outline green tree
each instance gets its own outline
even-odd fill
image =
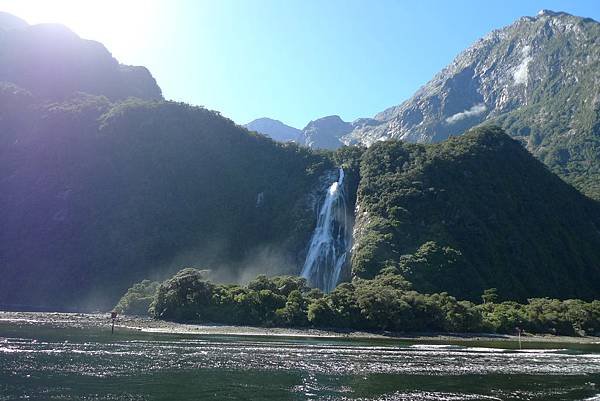
[[[293,290],[288,296],[284,307],[276,311],[279,320],[285,325],[298,327],[302,327],[308,325],[308,301],[304,298],[299,290]]]
[[[491,288],[484,290],[484,291],[481,297],[481,298],[484,303],[493,303],[497,302],[498,298],[498,292],[496,288]]]
[[[323,298],[316,298],[309,304],[308,309],[308,319],[311,325],[318,327],[336,327],[336,324],[339,320],[334,312],[331,307],[327,299]]]
[[[203,319],[203,310],[211,305],[213,291],[215,288],[214,284],[206,280],[206,272],[191,268],[187,268],[180,271],[174,276],[160,285],[151,306],[151,311],[154,316],[167,320],[186,321],[198,321]]]
[[[147,280],[143,280],[143,281],[135,284],[130,288],[127,291],[119,301],[114,308],[114,310],[121,314],[136,315],[148,315],[150,306],[159,287],[160,283],[158,282]]]
[[[403,321],[410,319],[411,310],[410,305],[401,299],[401,291],[389,286],[378,284],[380,285],[373,285],[369,282],[361,282],[356,287],[356,302],[360,310],[361,315],[369,328],[385,330],[389,329],[402,330],[403,326]]]
[[[335,321],[331,324],[337,327],[356,328],[361,327],[362,319],[360,308],[356,301],[355,294],[355,286],[351,283],[342,283],[335,288],[327,297],[332,311],[335,317]]]

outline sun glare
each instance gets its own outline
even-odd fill
[[[1,9],[19,16],[31,24],[46,23],[59,23],[65,25],[83,38],[96,40],[105,44],[118,59],[129,59],[139,48],[143,46],[152,28],[157,23],[156,18],[158,14],[158,3],[154,1],[130,0],[126,1],[118,0],[88,0],[84,1],[70,0],[7,0],[0,1]]]

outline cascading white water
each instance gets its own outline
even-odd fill
[[[305,262],[301,274],[311,286],[319,288],[326,292],[332,291],[338,283],[347,259],[351,237],[351,228],[349,224],[343,186],[344,170],[340,167],[338,180],[329,187],[325,198],[318,215],[317,224],[313,233]]]

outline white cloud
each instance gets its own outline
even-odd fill
[[[486,111],[487,107],[483,103],[479,103],[471,107],[471,108],[455,114],[445,119],[446,123],[451,124],[466,118],[473,116],[478,115]]]

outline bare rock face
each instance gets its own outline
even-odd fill
[[[594,20],[577,17],[561,12],[542,10],[534,17],[522,17],[513,24],[490,33],[457,56],[453,62],[442,70],[405,102],[378,113],[373,119],[361,119],[354,122],[350,131],[339,137],[339,131],[329,131],[329,143],[325,138],[326,132],[321,133],[321,143],[335,144],[363,144],[369,146],[377,141],[392,139],[421,143],[438,142],[463,133],[468,129],[483,123],[494,123],[501,126],[555,172],[590,196],[600,198],[600,94],[600,24]],[[310,147],[318,142],[306,142]]]
[[[492,32],[458,55],[455,60],[405,102],[377,114],[374,118],[381,123],[371,129],[354,131],[346,137],[367,144],[382,137],[418,142],[433,142],[445,139],[481,122],[545,100],[562,90],[569,90],[591,84],[598,88],[598,63],[600,59],[598,40],[600,25],[595,21],[560,13],[541,10],[537,17],[524,17],[509,26]],[[555,81],[550,88],[549,81]]]
[[[251,121],[243,126],[249,130],[258,132],[280,142],[299,142],[301,135],[301,130],[287,125],[280,121],[268,118],[261,118]]]
[[[341,146],[357,144],[369,146],[379,141],[394,140],[422,143],[438,142],[463,133],[472,127],[488,123],[500,126],[523,145],[554,172],[592,198],[600,199],[600,24],[594,20],[573,16],[563,12],[542,10],[534,17],[523,17],[507,27],[491,32],[458,55],[453,62],[436,75],[409,99],[399,105],[391,107],[370,118],[362,118],[347,123],[338,116],[330,116],[312,121],[301,131],[296,142],[312,148],[335,149]]]
[[[337,115],[325,117],[309,122],[302,132],[303,144],[312,148],[330,149],[334,149],[341,146],[340,138],[345,135],[351,132],[353,128],[352,124],[345,122]]]

